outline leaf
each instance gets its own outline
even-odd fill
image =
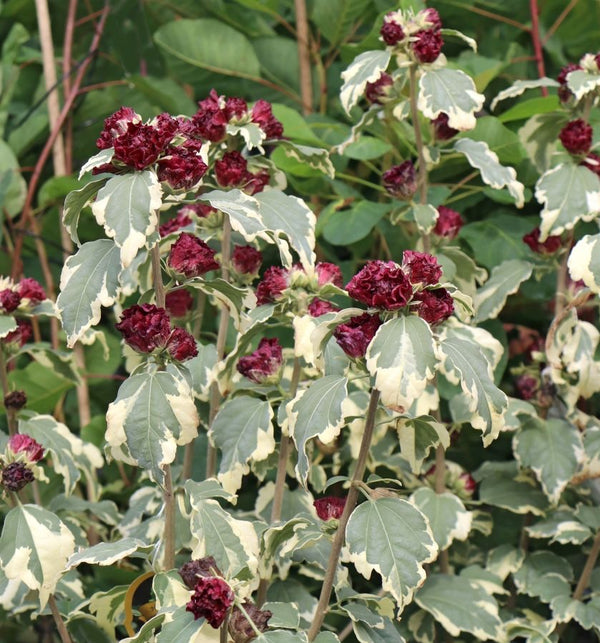
[[[386,70],[391,58],[391,50],[387,47],[385,50],[367,51],[362,53],[357,56],[346,70],[341,74],[344,82],[340,91],[340,101],[345,111],[349,116],[351,110],[363,96],[367,83],[376,81],[382,72]]]
[[[482,180],[488,185],[495,189],[507,188],[511,196],[515,199],[516,207],[521,208],[524,204],[524,185],[516,179],[516,171],[511,167],[507,167],[500,164],[497,154],[490,149],[485,141],[474,141],[468,138],[461,138],[454,143],[454,149],[464,155],[471,166],[479,170]]]
[[[593,235],[585,235],[577,242],[571,251],[568,261],[568,266],[571,278],[575,281],[582,280],[588,288],[596,294],[600,294],[600,234]]]
[[[155,43],[168,54],[168,63],[178,79],[188,82],[198,77],[193,68],[199,68],[218,74],[251,79],[260,78],[260,64],[251,44],[243,34],[220,21],[209,19],[190,20],[185,18],[165,23],[153,35]]]
[[[75,363],[74,354],[71,352],[59,349],[53,349],[49,342],[37,342],[30,344],[25,344],[18,353],[22,354],[26,354],[32,357],[37,363],[46,368],[53,371],[61,377],[69,379],[76,384],[81,384],[82,380],[79,372]]]
[[[486,97],[477,92],[472,79],[462,71],[444,68],[426,70],[419,79],[418,108],[426,118],[433,120],[442,112],[448,114],[448,126],[461,131],[466,131],[474,128],[476,124],[475,113],[482,109]]]
[[[19,606],[13,601],[25,587],[38,592],[39,609],[43,610],[64,572],[67,560],[74,551],[75,541],[71,532],[63,522],[54,514],[38,506],[26,504],[15,507],[6,516],[0,538],[0,603],[6,611]]]
[[[217,414],[209,431],[209,438],[214,445],[221,450],[222,455],[217,478],[224,488],[233,494],[242,486],[242,477],[250,471],[249,462],[265,460],[275,449],[274,433],[272,424],[273,412],[269,402],[248,396],[239,396],[225,402]]]
[[[101,307],[111,306],[115,301],[120,288],[118,279],[121,268],[119,258],[119,249],[111,240],[100,239],[84,243],[76,254],[67,259],[61,274],[60,287],[57,303],[62,324],[67,334],[67,344],[70,348],[89,328],[100,321]]]
[[[91,181],[79,189],[69,192],[65,199],[62,221],[72,240],[79,246],[80,242],[77,229],[81,212],[85,206],[89,204],[96,195],[101,187],[107,182],[104,177],[103,179]]]
[[[492,102],[490,107],[491,111],[494,111],[498,103],[508,98],[514,98],[524,93],[528,89],[543,87],[558,87],[559,83],[552,79],[545,77],[537,79],[529,80],[517,80],[508,88],[499,92]]]
[[[203,201],[208,201],[212,207],[229,215],[232,229],[242,235],[246,241],[252,241],[258,236],[266,240],[270,241],[270,239],[264,235],[264,225],[259,212],[259,207],[258,203],[254,197],[247,195],[239,189],[235,189],[227,191],[214,190],[203,194],[198,198]]]
[[[392,204],[382,204],[365,200],[359,200],[346,209],[334,210],[322,226],[321,233],[326,240],[335,245],[349,245],[367,237],[380,220],[392,209]]]
[[[327,40],[332,45],[339,43],[347,36],[354,24],[369,11],[370,0],[328,0],[328,2],[314,4],[311,14],[311,20],[315,24],[319,31]]]
[[[51,413],[64,394],[75,386],[73,382],[57,375],[53,370],[47,369],[36,363],[32,362],[25,367],[11,371],[8,376],[9,383],[11,390],[24,390],[27,396],[27,406],[28,410],[40,413]]]
[[[378,159],[382,157],[387,153],[393,150],[393,146],[389,143],[373,136],[363,135],[358,140],[354,140],[346,145],[343,143],[343,155],[351,159],[360,160],[367,160]]]
[[[0,315],[0,338],[6,337],[9,333],[13,331],[17,328],[17,324],[15,318],[11,316],[5,315]]]
[[[570,162],[564,162],[544,173],[536,183],[535,198],[544,206],[541,213],[540,238],[543,242],[548,235],[560,235],[563,231],[572,229],[579,220],[590,221],[600,212],[600,178],[587,168]]]
[[[471,416],[471,423],[473,428],[483,431],[483,443],[486,447],[495,440],[503,426],[503,419],[508,406],[508,401],[506,395],[494,385],[492,368],[478,345],[448,331],[439,346],[443,358],[439,369],[448,379],[452,384],[460,384]]]
[[[572,510],[565,508],[561,508],[548,514],[546,518],[528,527],[527,531],[530,537],[535,538],[548,538],[550,544],[557,542],[561,544],[566,544],[571,543],[579,546],[589,539],[592,535],[591,529],[587,526],[579,521]]]
[[[353,627],[354,633],[360,643],[406,643],[406,639],[401,636],[400,627],[396,621],[389,618],[383,618],[383,625],[379,628],[373,628],[362,622],[353,622]]]
[[[96,478],[96,470],[101,468],[104,464],[104,459],[100,451],[95,445],[85,442],[79,437],[70,432],[67,426],[49,415],[33,415],[28,418],[19,417],[19,431],[29,435],[45,448],[51,452],[53,469],[64,478],[65,494],[70,495],[74,491],[83,471],[92,489],[93,489],[93,482]]]
[[[430,204],[415,204],[412,209],[415,221],[421,234],[429,234],[435,225],[439,215],[438,211]]]
[[[304,165],[322,173],[332,179],[335,177],[335,169],[329,157],[329,153],[326,149],[297,144],[287,140],[282,140],[278,142],[278,149],[282,149],[286,157],[296,160]]]
[[[498,612],[498,605],[493,597],[483,592],[479,584],[461,576],[454,576],[443,574],[431,574],[415,596],[416,603],[423,609],[429,612],[444,629],[452,636],[457,637],[462,632],[468,632],[474,635],[478,640],[500,640],[501,630],[501,623]]]
[[[509,295],[513,294],[518,291],[520,284],[528,279],[531,275],[533,268],[532,263],[516,259],[506,261],[494,267],[488,280],[477,292],[473,300],[474,307],[476,311],[474,322],[479,323],[488,319],[495,319],[503,308]]]
[[[498,120],[502,123],[507,123],[530,118],[534,116],[549,113],[557,114],[560,106],[560,102],[557,95],[545,96],[534,98],[520,102],[498,116]]]
[[[309,440],[317,437],[324,443],[330,442],[339,434],[344,422],[343,404],[347,397],[347,379],[343,376],[329,375],[313,382],[286,405],[288,420],[288,428],[289,434],[293,439],[298,451],[298,461],[295,468],[298,479],[305,486],[310,464],[306,449]]]
[[[454,540],[466,540],[471,529],[472,513],[466,510],[461,500],[451,492],[437,493],[428,487],[422,487],[413,493],[410,499],[413,504],[427,517],[432,533],[440,551],[448,548]]]
[[[113,239],[120,250],[121,263],[125,269],[130,265],[141,248],[151,248],[158,239],[158,211],[162,204],[162,189],[154,171],[146,170],[110,178],[98,192],[96,199],[92,205],[92,211],[99,225],[103,226],[107,236]]]
[[[521,430],[515,435],[513,446],[516,458],[523,467],[530,467],[542,485],[543,490],[553,504],[557,503],[563,490],[579,468],[579,462],[583,456],[583,445],[580,434],[576,427],[571,423],[559,418],[551,418],[545,421],[540,418],[526,418]]]
[[[213,343],[207,344],[197,343],[198,354],[193,358],[186,361],[185,366],[190,373],[192,378],[192,391],[196,399],[207,402],[209,398],[209,392],[213,379],[213,373],[218,361],[216,347]]]
[[[10,217],[16,216],[22,209],[25,202],[27,187],[25,180],[19,170],[20,165],[16,155],[8,144],[0,138],[0,211],[5,212]]]
[[[545,603],[553,602],[558,598],[570,599],[571,591],[570,581],[573,577],[573,572],[568,562],[563,558],[549,551],[537,551],[528,555],[519,570],[512,575],[518,589],[521,593],[540,598]]]
[[[366,367],[375,379],[375,385],[381,393],[381,400],[384,405],[394,408],[409,408],[415,399],[421,395],[434,375],[437,362],[434,339],[429,324],[415,315],[396,317],[380,326],[366,353]]]
[[[121,540],[113,542],[102,542],[74,553],[69,559],[66,566],[67,569],[71,569],[82,563],[94,564],[104,566],[110,565],[129,556],[134,553],[139,549],[147,545],[139,540],[131,538],[126,538]]]
[[[316,216],[303,200],[297,197],[288,195],[276,189],[272,189],[261,192],[254,197],[259,204],[261,218],[266,229],[274,233],[275,241],[279,248],[283,264],[287,267],[291,267],[293,261],[290,251],[290,246],[296,251],[304,268],[314,265],[315,259],[314,253]]]
[[[193,613],[187,610],[185,605],[176,609],[172,615],[172,620],[163,624],[160,631],[156,637],[156,643],[196,643],[198,640],[198,635],[205,622],[204,618],[196,619]]]
[[[348,558],[365,578],[369,579],[373,571],[380,573],[383,590],[390,592],[397,602],[400,611],[410,602],[415,591],[423,582],[426,577],[423,565],[434,560],[437,553],[437,548],[427,520],[419,510],[407,501],[396,498],[382,498],[361,503],[351,514],[346,531],[346,540],[348,551]]]
[[[427,415],[415,418],[399,418],[396,422],[396,428],[398,432],[401,454],[409,463],[414,474],[419,474],[424,461],[429,455],[432,448],[436,448],[440,445],[447,449],[450,444],[450,436],[444,424]]]
[[[81,168],[78,178],[80,181],[84,174],[100,166],[111,162],[114,154],[114,149],[111,147],[99,151],[85,162]]]
[[[151,373],[139,373],[128,378],[119,389],[116,400],[109,405],[107,413],[107,424],[106,441],[114,456],[136,464],[142,468],[147,469],[152,479],[161,484],[164,476],[163,467],[175,459],[177,445],[186,444],[196,437],[199,420],[191,391],[186,381],[169,372],[159,371]]]
[[[567,85],[578,101],[582,99],[587,94],[593,91],[600,86],[600,74],[596,73],[595,74],[585,70],[575,70],[567,74],[566,79]]]
[[[308,639],[306,633],[302,632],[295,632],[283,630],[272,630],[259,634],[256,638],[252,639],[253,643],[308,643]],[[315,639],[315,643],[317,643],[317,639]]]
[[[218,302],[226,306],[236,328],[239,328],[241,323],[240,314],[246,306],[246,302],[248,295],[248,290],[230,283],[222,278],[217,278],[209,280],[198,278],[187,281],[187,285],[212,296]]]

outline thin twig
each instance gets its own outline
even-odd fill
[[[539,16],[538,0],[530,0],[530,11],[532,24],[531,29],[531,34],[533,43],[538,74],[539,79],[545,77],[545,70],[544,63],[541,40],[540,39]],[[541,87],[541,92],[544,97],[548,96],[548,89],[545,87]]]
[[[566,18],[568,15],[577,4],[579,0],[571,0],[565,8],[559,15],[551,26],[546,32],[545,36],[542,41],[542,45],[545,45]]]
[[[298,52],[299,68],[299,76],[302,105],[302,110],[304,115],[312,113],[313,97],[310,52],[310,40],[306,4],[306,0],[294,0],[295,10],[297,34],[296,35]]]
[[[52,593],[49,597],[48,602],[62,643],[72,643],[72,640],[67,630],[66,626],[58,609],[55,598]]]

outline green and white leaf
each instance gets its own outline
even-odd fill
[[[79,372],[75,363],[75,358],[73,352],[59,349],[52,349],[50,342],[37,342],[31,344],[27,343],[21,348],[20,353],[29,355],[39,364],[49,370],[53,371],[62,377],[70,380],[77,384],[81,384],[82,380]]]
[[[429,456],[431,450],[441,445],[445,449],[449,447],[450,441],[450,436],[444,424],[429,416],[422,416],[414,418],[399,418],[396,422],[396,429],[398,433],[401,455],[409,462],[412,472],[417,475],[421,472],[422,464]]]
[[[284,630],[274,630],[265,632],[252,639],[253,643],[308,643],[307,633],[303,632],[299,632]],[[315,643],[317,643],[317,639],[315,639]]]
[[[395,619],[383,617],[382,621],[383,625],[379,628],[374,628],[364,622],[358,621],[353,622],[353,630],[356,637],[360,643],[406,643],[406,639],[401,634],[400,627],[398,623]]]
[[[581,280],[596,294],[600,294],[600,234],[593,235],[585,235],[577,242],[571,251],[568,261],[568,266],[571,278],[575,281]]]
[[[418,643],[435,643],[436,639],[436,630],[435,619],[427,612],[421,609],[419,609],[413,613],[408,620],[408,627]]]
[[[479,498],[481,502],[506,509],[514,513],[521,514],[531,513],[543,517],[548,506],[548,502],[546,497],[535,483],[522,476],[516,479],[516,470],[512,475],[508,472],[498,471],[485,476],[479,485]]]
[[[391,593],[395,599],[400,610],[410,602],[415,591],[424,581],[426,577],[423,565],[435,559],[438,549],[426,518],[415,506],[405,500],[396,498],[381,498],[364,502],[352,512],[346,530],[346,540],[349,560],[354,564],[358,572],[368,579],[374,570],[381,576],[383,589]]]
[[[154,171],[144,171],[113,177],[99,190],[95,201],[92,205],[92,211],[99,225],[103,226],[107,236],[113,239],[120,250],[121,263],[125,269],[130,265],[141,248],[151,248],[158,240],[158,211],[162,204],[162,188]]]
[[[544,603],[551,603],[561,598],[570,600],[572,591],[570,582],[573,577],[573,570],[565,559],[550,551],[537,551],[528,555],[519,570],[513,574],[513,578],[519,591],[533,597],[539,597]]]
[[[524,207],[524,185],[517,180],[516,171],[511,167],[503,166],[499,161],[497,154],[491,150],[486,142],[473,140],[468,138],[461,138],[454,143],[454,149],[464,155],[471,166],[479,170],[482,180],[488,185],[495,189],[506,188],[515,201],[518,208]]]
[[[301,391],[286,405],[288,422],[288,433],[293,439],[298,451],[298,461],[295,468],[298,479],[305,486],[310,466],[310,462],[306,451],[308,441],[317,437],[324,443],[330,442],[337,437],[344,424],[344,403],[347,398],[347,379],[343,376],[329,375],[311,383],[309,387]]]
[[[429,234],[435,225],[439,215],[438,211],[431,204],[414,204],[413,209],[414,219],[421,234]]]
[[[294,159],[310,168],[321,172],[332,179],[335,177],[335,169],[330,159],[327,149],[297,144],[283,138],[278,144],[278,148],[282,149],[286,157]]]
[[[521,466],[531,468],[540,482],[544,491],[552,503],[556,504],[565,488],[578,469],[584,453],[581,435],[575,426],[569,422],[560,418],[550,418],[546,420],[539,418],[527,418],[519,432],[515,435],[513,446],[515,455]]]
[[[510,573],[514,573],[519,569],[525,558],[525,553],[521,550],[509,544],[505,544],[497,547],[490,551],[487,557],[487,561],[486,568],[504,581]]]
[[[102,591],[94,593],[89,600],[89,609],[91,613],[95,615],[96,622],[104,631],[113,638],[115,627],[123,622],[124,616],[124,607],[125,599],[128,589],[128,585],[120,585],[114,587],[107,591]]]
[[[195,398],[201,401],[208,401],[210,388],[216,373],[216,367],[218,358],[215,345],[211,343],[206,344],[196,343],[198,354],[193,358],[184,363],[190,373],[192,378],[192,391]]]
[[[276,628],[281,627],[291,629],[298,629],[300,626],[300,618],[298,606],[293,603],[289,603],[276,601],[270,601],[265,603],[261,609],[270,611],[273,614],[269,620],[269,627]]]
[[[194,614],[186,609],[185,605],[176,609],[165,621],[162,625],[160,632],[156,636],[156,643],[202,643],[203,637],[201,629],[205,623],[205,618],[195,619]]]
[[[232,229],[242,235],[246,241],[251,241],[258,237],[269,240],[268,236],[263,233],[265,228],[259,210],[259,206],[255,198],[246,194],[237,188],[229,191],[214,190],[201,195],[200,200],[209,202],[211,206],[224,213],[229,216]]]
[[[508,88],[499,92],[492,102],[490,107],[491,111],[494,111],[498,103],[506,99],[516,97],[522,94],[528,89],[544,87],[558,87],[559,83],[552,79],[545,77],[537,79],[529,80],[517,80]]]
[[[10,610],[19,606],[14,599],[21,594],[24,587],[38,592],[39,609],[43,609],[65,571],[65,565],[75,549],[74,536],[64,523],[54,514],[36,505],[25,504],[14,507],[6,516],[0,538],[0,603],[4,609]]]
[[[493,268],[489,279],[477,292],[473,300],[476,313],[474,322],[479,323],[488,319],[495,319],[503,308],[509,295],[513,294],[518,291],[520,284],[527,280],[531,275],[533,268],[532,263],[516,259],[505,261]]]
[[[541,617],[533,623],[531,619],[533,613],[529,610],[527,618],[516,618],[504,623],[505,632],[510,641],[524,639],[526,643],[555,643],[555,639],[549,637],[556,627],[555,621],[551,620],[546,621]]]
[[[449,492],[438,494],[432,489],[428,487],[422,487],[410,496],[410,501],[427,517],[432,533],[440,551],[448,548],[455,539],[463,541],[467,538],[471,529],[472,513],[466,510],[461,500],[456,496]]]
[[[70,495],[74,490],[83,472],[92,490],[95,486],[96,470],[104,466],[104,459],[100,450],[93,444],[84,441],[78,436],[73,434],[66,425],[58,421],[51,415],[35,415],[19,418],[19,431],[29,435],[52,454],[53,469],[64,478],[65,494]]]
[[[247,304],[255,305],[255,297],[249,293],[248,289],[242,288],[234,285],[223,279],[219,278],[208,280],[200,278],[188,281],[187,285],[201,291],[214,298],[220,304],[226,306],[229,311],[230,315],[235,326],[239,329],[241,324],[241,313]]]
[[[377,331],[366,352],[366,367],[375,379],[375,386],[381,393],[381,400],[384,405],[397,409],[405,409],[410,407],[415,399],[421,395],[434,375],[437,362],[435,341],[428,323],[415,315],[397,317],[383,324]]]
[[[462,632],[469,632],[476,638],[480,640],[499,640],[501,628],[497,602],[492,596],[483,592],[480,584],[464,577],[441,574],[432,574],[427,579],[424,585],[415,595],[415,601],[423,609],[429,612],[444,629],[452,636],[457,637]]]
[[[539,203],[543,205],[541,214],[540,239],[544,240],[548,235],[560,235],[563,231],[572,229],[578,221],[589,221],[595,218],[600,211],[600,178],[593,172],[586,167],[569,162],[563,162],[544,173],[536,183],[535,196]]]
[[[67,334],[67,344],[70,348],[89,328],[100,321],[101,307],[113,306],[119,291],[119,274],[121,270],[118,247],[111,241],[106,239],[101,239],[84,243],[75,254],[67,259],[63,268],[60,281],[60,292],[57,299],[57,304],[63,327]]]
[[[528,527],[527,531],[531,538],[548,538],[550,543],[557,542],[561,544],[566,544],[571,543],[577,545],[581,545],[591,537],[592,533],[591,529],[576,518],[575,513],[571,509],[564,507],[551,512],[546,518]]]
[[[442,35],[445,36],[455,37],[461,40],[467,44],[474,52],[477,52],[477,43],[474,39],[469,37],[460,31],[455,29],[447,28],[442,28],[441,31]]]
[[[118,459],[134,463],[147,470],[155,481],[162,484],[164,474],[163,467],[174,461],[177,445],[186,444],[196,437],[199,420],[191,389],[185,380],[177,377],[171,372],[158,371],[150,373],[140,373],[129,378],[119,388],[116,400],[109,405],[107,416],[107,427],[106,438],[110,452]]]
[[[577,100],[580,100],[589,93],[600,87],[600,74],[596,73],[591,73],[585,70],[575,70],[566,75],[567,86],[575,96]]]
[[[97,167],[111,162],[114,154],[114,150],[111,146],[111,148],[107,148],[100,151],[91,157],[85,162],[81,168],[78,178],[80,180],[86,172],[90,171]]]
[[[232,136],[239,135],[242,137],[248,150],[258,148],[264,153],[262,145],[266,137],[264,130],[256,123],[251,121],[246,123],[228,123],[226,126],[226,133]]]
[[[424,72],[419,80],[419,89],[417,106],[427,119],[435,119],[442,112],[448,114],[448,126],[461,131],[472,130],[476,124],[475,114],[483,107],[485,97],[476,91],[475,85],[472,79],[462,71],[448,68],[432,68]]]
[[[14,331],[17,327],[16,321],[14,317],[7,315],[0,315],[0,338],[6,337],[10,333]]]
[[[99,180],[91,181],[78,190],[71,191],[65,198],[62,221],[72,240],[78,245],[80,243],[77,229],[81,212],[85,206],[89,204],[96,195],[101,187],[106,183],[106,178]]]
[[[209,439],[222,453],[217,477],[223,488],[234,494],[242,485],[242,477],[250,471],[249,461],[263,461],[275,450],[275,441],[272,421],[273,411],[268,401],[248,396],[238,396],[225,402],[217,414],[209,431]]]
[[[358,55],[349,66],[342,74],[343,84],[340,91],[340,100],[343,107],[347,114],[350,114],[350,110],[356,105],[363,96],[367,83],[376,81],[382,72],[386,70],[391,58],[391,49],[387,48],[384,50],[366,51]]]
[[[71,569],[82,563],[94,564],[104,566],[110,565],[129,556],[147,545],[143,541],[131,538],[126,538],[119,541],[111,542],[102,542],[83,550],[74,553],[69,559],[66,566],[67,569]]]

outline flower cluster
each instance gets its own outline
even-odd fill
[[[600,53],[595,54],[587,53],[582,57],[578,63],[569,63],[562,68],[557,78],[559,85],[558,96],[562,103],[568,103],[575,98],[568,85],[568,78],[569,74],[575,71],[582,71],[596,75],[600,72]]]
[[[200,577],[196,583],[193,593],[190,600],[186,606],[186,610],[192,613],[196,620],[203,617],[213,628],[218,629],[223,623],[234,601],[234,592],[226,581],[222,578],[217,576],[211,577]]]
[[[197,348],[194,338],[188,332],[181,328],[172,328],[167,311],[152,304],[144,304],[133,306],[123,311],[121,321],[115,326],[121,333],[126,343],[138,352],[146,354],[166,350],[172,359],[179,361],[183,361],[197,356]]]
[[[0,474],[0,481],[3,487],[8,491],[15,492],[19,491],[35,479],[34,467],[44,456],[44,449],[36,440],[25,434],[16,434],[10,437],[4,454],[2,458],[2,468]]]
[[[381,72],[380,76],[376,81],[367,83],[365,90],[365,97],[370,104],[384,104],[390,95],[393,84],[393,77],[385,72]]]
[[[385,15],[383,24],[380,31],[381,38],[385,44],[395,48],[417,62],[422,63],[433,63],[438,57],[444,44],[441,32],[442,24],[438,13],[433,7],[419,12],[415,15],[399,10],[389,12]]]
[[[560,236],[551,235],[547,237],[545,241],[541,242],[540,239],[541,228],[537,227],[523,236],[523,242],[527,244],[534,253],[538,254],[547,255],[556,253],[562,246],[562,240]]]
[[[248,277],[253,278],[257,276],[263,261],[262,253],[257,249],[252,246],[246,245],[242,246],[236,245],[233,250],[231,260],[234,271],[240,275],[244,275]]]
[[[322,498],[314,500],[313,504],[319,518],[325,521],[332,519],[339,519],[343,512],[346,502],[346,498],[331,496],[327,496]]]
[[[237,365],[237,370],[245,377],[258,384],[266,382],[277,375],[280,369],[283,359],[282,348],[279,342],[276,338],[262,338],[257,349],[252,353],[241,358]]]
[[[27,313],[31,312],[35,307],[47,298],[46,294],[42,286],[34,278],[23,278],[17,284],[8,278],[0,278],[0,312],[9,314],[16,311]]]
[[[238,151],[232,151],[224,154],[222,158],[215,163],[215,176],[218,184],[223,187],[241,188],[248,194],[253,195],[263,191],[270,179],[269,171],[263,170],[253,173],[248,170],[248,160]]]
[[[400,164],[392,167],[383,173],[382,178],[382,183],[385,189],[394,197],[404,200],[410,200],[417,190],[417,179],[415,167],[412,161],[406,160]]]
[[[592,143],[593,130],[591,126],[582,119],[578,119],[571,121],[563,127],[559,135],[560,140],[566,150],[573,155],[583,155],[589,153]]]
[[[188,279],[202,276],[208,272],[219,268],[219,265],[215,259],[215,251],[206,244],[203,240],[190,233],[182,232],[171,247],[167,262],[174,271],[183,275]]]

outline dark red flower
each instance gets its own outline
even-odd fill
[[[562,240],[560,236],[548,236],[544,242],[540,242],[540,228],[536,227],[530,232],[523,236],[523,241],[530,247],[532,251],[538,254],[552,254],[558,251],[562,246]]]
[[[0,291],[0,305],[5,313],[10,313],[17,309],[21,301],[21,297],[19,293],[9,288]]]
[[[600,155],[596,154],[597,153],[589,152],[581,164],[593,172],[600,177]]]
[[[423,16],[426,21],[430,23],[433,29],[438,30],[442,28],[442,23],[441,19],[437,10],[433,8],[428,8],[419,13]]]
[[[529,400],[534,398],[539,388],[539,383],[538,379],[528,374],[522,374],[516,378],[515,383],[516,392],[519,397],[524,400]]]
[[[22,299],[29,299],[29,304],[34,307],[47,298],[45,291],[41,285],[35,279],[29,278],[23,278],[18,285],[18,290]]]
[[[281,366],[283,359],[281,346],[276,338],[262,338],[257,348],[254,352],[239,359],[237,366],[237,370],[244,376],[256,383],[261,383],[278,372]]]
[[[19,319],[17,322],[17,328],[6,335],[0,342],[5,345],[15,344],[17,348],[21,347],[32,337],[33,331],[30,323],[24,320]]]
[[[368,346],[382,323],[378,315],[372,315],[366,313],[351,318],[348,322],[338,325],[334,331],[333,334],[338,344],[349,357],[356,358],[364,357]]]
[[[238,607],[234,607],[230,616],[228,623],[228,631],[233,640],[233,643],[249,643],[256,638],[256,630],[263,632],[267,630],[268,622],[272,615],[272,612],[268,610],[261,610],[251,602],[245,601],[242,605],[245,612],[254,624],[254,628]]]
[[[394,46],[400,42],[405,36],[402,26],[396,22],[391,17],[393,12],[386,15],[385,19],[380,31],[381,36],[386,45]]]
[[[141,122],[141,116],[135,112],[132,108],[126,107],[122,107],[104,120],[104,128],[96,142],[97,147],[102,150],[112,147],[114,139],[127,131],[128,123],[137,123]]]
[[[393,82],[393,77],[385,72],[381,72],[380,76],[376,81],[367,83],[365,90],[365,97],[370,104],[383,104],[390,93]]]
[[[435,226],[432,231],[436,235],[449,239],[455,238],[463,225],[464,222],[460,214],[456,211],[445,206],[441,206],[437,207],[439,215]]]
[[[34,480],[33,472],[22,462],[13,462],[4,467],[1,472],[1,482],[3,487],[9,491],[13,492],[17,492],[24,488],[26,485]]]
[[[198,579],[191,599],[186,606],[186,610],[191,612],[196,620],[203,617],[215,629],[219,628],[225,620],[228,611],[232,605],[234,600],[234,592],[225,580],[219,577],[203,577]]]
[[[434,136],[436,140],[444,141],[452,139],[459,131],[448,125],[449,116],[442,111],[435,119],[431,121],[434,129]]]
[[[151,304],[136,305],[124,310],[120,321],[116,326],[123,336],[124,341],[136,351],[144,353],[149,353],[158,348],[163,348],[166,344],[171,333],[170,321],[165,309]]]
[[[168,148],[165,152],[166,155],[159,159],[157,173],[159,181],[167,182],[172,188],[177,190],[182,189],[189,190],[195,186],[201,179],[206,172],[208,168],[200,156],[197,149],[191,145],[183,145],[181,146]]]
[[[225,107],[225,99],[219,96],[213,88],[210,92],[209,97],[199,102],[199,108],[196,113],[192,118],[192,122],[195,133],[201,138],[213,142],[218,142],[224,138],[226,131],[226,126],[229,120]]]
[[[566,150],[572,154],[577,155],[586,154],[590,150],[592,143],[593,130],[591,126],[582,119],[578,119],[568,123],[561,131],[559,135],[560,140]]]
[[[182,208],[177,214],[176,216],[166,221],[166,222],[159,226],[159,233],[161,237],[164,237],[191,224],[192,220],[187,213],[183,212],[184,208]]]
[[[201,276],[210,271],[219,268],[219,264],[215,260],[215,251],[207,245],[204,241],[192,234],[184,232],[178,238],[171,247],[168,259],[168,265],[174,270],[184,275],[187,279]]]
[[[175,328],[170,335],[166,345],[166,347],[172,359],[182,362],[197,356],[198,352],[197,346],[193,336],[183,328]]]
[[[267,101],[260,98],[254,105],[252,109],[252,121],[258,124],[265,133],[265,134],[268,139],[275,138],[280,138],[283,134],[283,126],[279,120],[274,117],[271,104]]]
[[[130,122],[126,132],[114,139],[113,144],[115,152],[113,157],[126,165],[137,170],[143,170],[156,162],[159,156],[170,140],[166,140],[161,136],[156,128],[151,125],[139,123]]]
[[[269,185],[270,179],[270,174],[268,170],[264,169],[255,173],[247,172],[245,178],[243,188],[244,192],[252,196],[253,195],[262,192],[267,185]]]
[[[273,302],[280,298],[283,292],[289,285],[289,272],[281,267],[273,266],[267,269],[264,274],[256,289],[257,305],[261,305]]]
[[[213,577],[221,574],[215,560],[212,556],[207,556],[200,559],[192,560],[183,564],[178,571],[187,587],[192,591],[195,587],[199,578],[206,577]]]
[[[9,438],[8,445],[13,454],[24,452],[26,455],[29,462],[37,462],[44,457],[44,449],[36,440],[25,434],[15,434]]]
[[[320,519],[326,521],[332,519],[339,519],[343,512],[346,502],[346,498],[332,496],[329,496],[314,500],[313,504]]]
[[[206,218],[215,213],[219,211],[208,203],[196,202],[197,203],[187,204],[180,208],[179,212],[184,213],[190,215],[190,213],[194,214],[197,218]]]
[[[448,291],[444,288],[439,288],[434,290],[424,290],[416,293],[414,298],[418,303],[417,312],[419,316],[430,324],[436,324],[448,318],[454,310],[454,303],[452,298]]]
[[[428,29],[417,32],[414,36],[417,39],[411,42],[411,47],[417,61],[421,63],[433,63],[438,57],[444,43],[441,33],[435,29]]]
[[[570,63],[561,69],[557,79],[560,85],[558,92],[559,100],[564,103],[568,101],[573,95],[568,87],[567,82],[567,78],[568,74],[574,71],[582,69],[580,65],[574,63]]]
[[[338,307],[327,301],[317,297],[312,300],[308,306],[308,311],[311,317],[318,317],[325,314],[338,311],[339,309]]]
[[[248,109],[247,104],[245,100],[239,97],[228,97],[225,102],[225,114],[228,121],[232,120],[234,118],[239,119],[243,118],[246,114]]]
[[[401,266],[391,261],[387,262],[376,260],[367,263],[350,281],[345,288],[352,298],[369,306],[389,310],[394,310],[404,307],[409,301],[412,296],[413,290],[411,283]]]
[[[442,275],[442,270],[436,258],[428,253],[406,250],[403,254],[403,258],[402,267],[408,276],[411,283],[416,284],[434,285],[438,283]]]
[[[234,187],[242,185],[246,182],[248,178],[247,163],[246,159],[237,151],[233,151],[225,154],[222,159],[217,161],[214,168],[215,174],[218,184],[224,187]]]
[[[382,184],[389,193],[398,198],[405,200],[410,200],[416,191],[417,187],[417,182],[416,171],[412,161],[408,160],[400,164],[392,167],[382,174]]]
[[[315,267],[318,280],[318,286],[321,287],[327,284],[332,284],[341,288],[343,284],[343,279],[341,269],[335,264],[328,262],[318,262]]]
[[[235,245],[232,255],[232,264],[235,271],[241,274],[250,275],[257,275],[262,264],[263,258],[262,253],[257,249],[249,245],[241,246]]]
[[[5,408],[15,410],[19,410],[25,406],[27,402],[27,397],[25,391],[20,390],[16,390],[7,394],[4,398],[4,404]]]
[[[192,308],[194,300],[190,292],[185,289],[181,288],[176,290],[171,291],[166,294],[166,298],[165,306],[170,316],[175,317],[184,317]]]
[[[461,487],[463,492],[466,496],[471,497],[477,489],[477,484],[469,472],[464,472],[459,475],[457,483],[458,486]]]

